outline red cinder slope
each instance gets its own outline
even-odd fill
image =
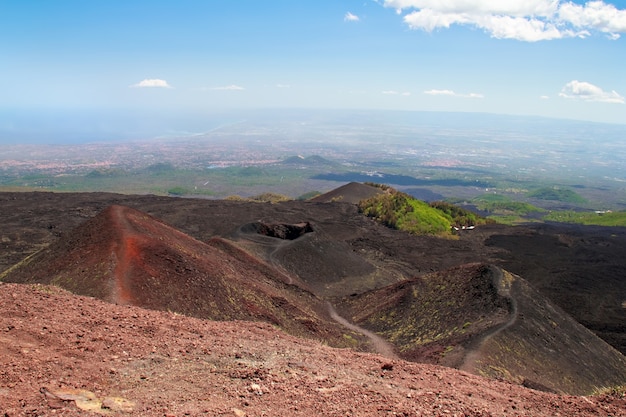
[[[319,343],[289,336],[264,323],[208,321],[130,306],[120,306],[70,294],[57,287],[0,283],[0,416],[103,416],[133,417],[194,416],[285,416],[294,417],[327,416],[376,417],[401,416],[497,416],[520,417],[556,416],[626,416],[626,398],[617,390],[601,396],[578,397],[549,394],[439,366],[412,363],[344,349],[333,349]]]
[[[292,284],[290,279],[263,262],[222,239],[216,238],[205,244],[142,212],[123,206],[110,206],[101,213],[49,247],[33,255],[4,274],[3,282],[55,284],[78,294],[96,297],[117,304],[128,304],[158,310],[167,310],[191,316],[216,320],[247,320],[264,321],[276,325],[293,334],[324,339],[336,345],[345,344],[341,328],[330,318],[322,301],[308,291]]]

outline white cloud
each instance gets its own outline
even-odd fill
[[[291,88],[291,85],[287,84],[276,84],[276,87],[279,88]]]
[[[620,10],[611,4],[606,4],[602,1],[589,1],[583,6],[569,2],[562,4],[559,9],[559,18],[564,21],[568,22],[575,27],[596,30],[608,34],[610,39],[617,39],[620,37],[619,33],[626,33],[626,10]]]
[[[504,1],[496,0],[385,0],[383,5],[399,10],[410,9],[429,9],[436,10],[447,13],[464,13],[495,14],[517,16],[533,15],[548,16],[554,14],[557,9],[559,1],[555,0],[508,0]]]
[[[455,95],[454,91],[450,90],[443,90],[431,89],[433,90],[424,91],[424,94],[431,95],[442,95],[453,96]]]
[[[580,5],[567,1],[555,0],[384,0],[384,6],[394,8],[401,14],[408,10],[403,19],[410,28],[423,30],[429,32],[441,28],[448,28],[453,25],[465,25],[480,28],[494,38],[503,39],[513,39],[530,42],[575,37],[585,38],[595,31],[605,33],[611,39],[618,39],[621,33],[626,33],[626,10],[620,10],[611,4],[596,0]]]
[[[358,21],[361,19],[356,15],[352,14],[351,12],[347,12],[344,17],[344,21],[349,21],[353,22]]]
[[[462,94],[457,93],[452,90],[448,90],[446,89],[442,90],[434,89],[424,91],[424,94],[435,96],[448,96],[466,98],[475,98],[480,99],[485,98],[483,94],[476,93]]]
[[[226,86],[222,86],[210,88],[210,90],[219,90],[234,91],[238,91],[245,90],[245,88],[237,85],[230,85]]]
[[[144,79],[138,83],[134,84],[128,87],[135,88],[172,88],[168,83],[167,81],[160,79]]]
[[[398,95],[405,96],[409,96],[412,94],[409,92],[400,92],[393,90],[386,90],[381,92],[383,93],[381,94],[388,95]]]
[[[587,101],[611,103],[625,104],[626,99],[615,91],[607,92],[595,85],[587,82],[582,82],[574,80],[566,84],[562,89],[559,95],[561,97],[571,99],[577,99]]]
[[[551,98],[550,97],[546,95],[541,95],[543,96],[538,97],[543,100],[547,100]]]

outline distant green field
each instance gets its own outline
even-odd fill
[[[569,189],[564,188],[552,187],[543,187],[531,192],[526,196],[542,200],[547,200],[556,201],[579,204],[588,202],[588,201],[575,192]]]
[[[610,226],[619,226],[626,227],[626,211],[610,212],[602,213],[590,212],[556,211],[558,212],[553,212],[543,217],[544,220],[551,221],[589,225]]]
[[[515,201],[506,196],[499,194],[483,194],[472,199],[472,203],[476,204],[479,210],[485,211],[497,215],[512,215],[525,216],[537,212],[543,212],[544,210],[531,204],[523,202]]]

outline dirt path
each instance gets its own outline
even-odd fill
[[[506,275],[499,267],[492,267],[493,277],[493,283],[497,286],[499,295],[507,298],[511,301],[510,310],[510,317],[508,321],[499,326],[492,328],[471,344],[468,348],[468,353],[466,354],[462,364],[459,369],[470,372],[474,370],[476,362],[480,359],[482,350],[485,345],[488,341],[517,322],[518,312],[517,300],[511,295],[511,289],[514,278],[507,271]]]
[[[329,302],[326,302],[327,310],[332,319],[343,326],[353,331],[364,335],[370,342],[376,353],[378,353],[390,359],[399,359],[394,350],[393,346],[388,342],[373,332],[351,323],[337,313],[333,305]],[[278,252],[295,243],[295,240],[283,240],[261,236],[255,234],[242,231],[240,227],[235,233],[234,238],[242,238],[269,248],[269,252],[266,258],[272,266],[287,276],[289,280],[289,284],[293,284],[293,279],[290,274],[275,258]],[[307,234],[296,239],[299,241],[309,238]]]
[[[131,267],[131,260],[129,254],[132,250],[133,244],[131,237],[132,233],[132,229],[128,223],[123,213],[124,208],[120,206],[113,206],[111,216],[116,229],[122,231],[122,240],[113,248],[113,252],[116,258],[116,265],[114,273],[115,281],[115,295],[118,303],[125,304],[130,300],[130,293],[127,287],[127,280]]]
[[[326,305],[331,318],[348,329],[362,334],[369,339],[375,351],[381,355],[391,359],[399,359],[394,350],[393,346],[388,342],[376,334],[368,330],[349,322],[337,313],[333,305],[327,301]]]
[[[232,239],[243,239],[268,249],[265,258],[270,264],[287,278],[287,284],[293,285],[294,281],[290,272],[285,269],[275,258],[278,251],[287,246],[293,243],[293,241],[285,240],[261,235],[255,232],[248,232],[241,230],[246,224],[238,228],[232,235]]]

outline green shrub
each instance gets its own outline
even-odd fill
[[[167,190],[167,193],[171,195],[176,195],[176,196],[192,194],[190,190],[184,187],[178,186],[177,186]]]
[[[450,234],[451,222],[443,213],[436,209],[431,207],[425,202],[415,199],[407,194],[398,191],[388,187],[386,188],[378,187],[385,190],[385,193],[377,195],[359,202],[359,211],[367,216],[375,219],[388,227],[406,231],[415,234]]]
[[[459,226],[472,226],[485,223],[485,219],[478,215],[468,210],[450,203],[442,201],[430,202],[430,206],[440,211],[449,219],[452,224]]]

